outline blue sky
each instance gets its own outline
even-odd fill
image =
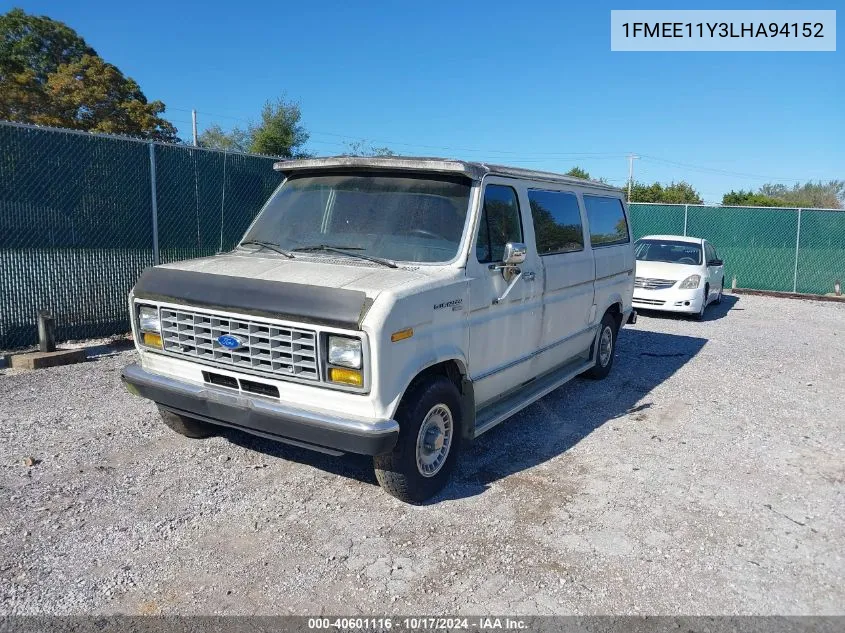
[[[619,185],[627,179],[627,153],[636,152],[635,178],[648,181],[688,180],[707,201],[717,201],[729,189],[756,187],[768,181],[845,178],[845,55],[841,41],[836,53],[611,53],[609,36],[610,8],[693,8],[686,3],[605,3],[601,0],[573,5],[552,0],[514,2],[337,2],[331,0],[309,3],[225,1],[125,3],[102,1],[29,0],[22,3],[1,3],[3,11],[15,6],[64,21],[74,28],[107,60],[138,81],[148,98],[164,100],[168,116],[186,139],[190,134],[190,108],[198,109],[200,128],[215,122],[229,128],[255,117],[264,101],[282,94],[301,103],[304,124],[312,134],[309,149],[319,154],[343,153],[345,141],[365,139],[403,154],[442,155],[562,171],[576,164]],[[804,2],[744,2],[740,8],[801,9]],[[694,8],[735,8],[731,2],[702,2]],[[837,2],[814,2],[813,9],[836,9]]]

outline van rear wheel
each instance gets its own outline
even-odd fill
[[[399,407],[396,418],[400,428],[398,441],[392,452],[374,457],[375,474],[379,483],[388,493],[405,502],[415,504],[422,503],[442,490],[448,482],[460,448],[462,427],[460,395],[455,385],[447,377],[433,376],[418,383],[405,397]]]
[[[598,336],[595,343],[594,360],[594,365],[584,373],[586,377],[597,380],[605,378],[609,374],[612,367],[619,324],[614,315],[608,312],[603,317],[600,326]]]
[[[193,439],[204,439],[216,435],[217,431],[214,425],[170,411],[159,405],[158,407],[160,415],[164,424],[177,433],[186,437]]]

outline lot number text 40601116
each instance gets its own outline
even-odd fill
[[[369,630],[374,632],[440,630],[446,631],[465,630],[483,630],[487,631],[506,630],[520,631],[528,628],[525,620],[518,618],[482,617],[470,618],[459,616],[455,617],[346,617],[339,618],[315,617],[308,618],[307,623],[308,629],[334,631],[364,631]]]

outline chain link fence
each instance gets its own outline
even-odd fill
[[[114,335],[128,331],[127,294],[142,270],[150,265],[212,254],[232,248],[283,177],[272,169],[273,158],[207,150],[0,122],[0,350],[32,345],[37,341],[36,320],[39,310],[49,310],[56,316],[56,336],[59,341]]]
[[[128,331],[127,293],[146,266],[230,251],[283,177],[272,169],[272,158],[0,122],[0,350],[35,344],[37,311],[48,309],[55,315],[58,341],[107,336]],[[651,234],[694,235],[712,240],[725,262],[727,280],[736,277],[738,287],[809,293],[831,293],[835,279],[845,280],[845,212],[838,210],[781,209],[633,203],[630,210],[635,237]]]
[[[725,262],[726,284],[736,278],[737,287],[751,289],[818,294],[833,293],[835,280],[845,281],[845,210],[751,207],[735,207],[630,203],[632,230],[636,238],[657,234],[685,235],[705,238],[716,246],[719,255]]]

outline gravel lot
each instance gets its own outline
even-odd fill
[[[181,438],[160,424],[153,404],[125,393],[118,378],[121,368],[135,359],[135,352],[108,350],[85,364],[30,373],[0,369],[0,614],[146,614],[489,613],[841,614],[845,608],[845,383],[840,372],[845,355],[845,305],[750,296],[729,297],[701,323],[671,317],[645,316],[621,333],[613,374],[603,383],[577,379],[490,432],[466,451],[452,484],[431,505],[411,508],[378,489],[366,458],[333,458],[234,433],[200,442]]]

